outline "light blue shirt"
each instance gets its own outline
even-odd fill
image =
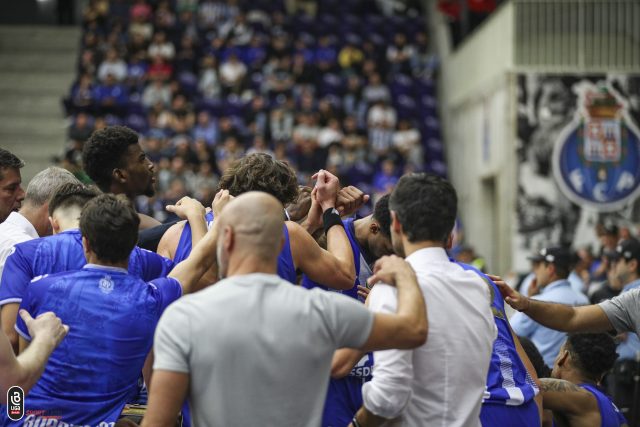
[[[637,334],[629,332],[625,341],[620,343],[617,348],[617,352],[619,355],[619,360],[636,360],[636,355],[640,350],[640,340]],[[627,292],[633,289],[640,287],[640,278],[628,284],[623,288],[622,293]]]
[[[558,354],[561,347],[566,338],[566,333],[550,329],[539,324],[523,313],[516,313],[511,319],[511,326],[517,335],[526,337],[532,340],[541,354],[545,362],[549,366],[553,366],[555,359]],[[540,290],[540,294],[531,297],[541,301],[559,303],[573,306],[580,305],[587,305],[589,302],[586,296],[573,290],[568,280],[559,280],[549,284]]]

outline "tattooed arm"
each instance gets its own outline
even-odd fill
[[[599,425],[600,415],[598,404],[596,398],[588,391],[568,381],[564,380],[549,378],[540,378],[540,385],[543,401],[544,409],[551,410],[555,413],[560,413],[566,416],[572,425],[588,425]],[[597,424],[582,424],[585,422],[594,422],[597,418]]]

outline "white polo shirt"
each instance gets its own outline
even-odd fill
[[[378,351],[374,353],[373,380],[363,385],[363,404],[370,412],[388,419],[400,418],[392,425],[452,427],[480,427],[479,417],[493,345],[497,335],[497,331],[491,309],[491,296],[487,285],[474,271],[467,271],[449,260],[444,248],[425,248],[412,253],[406,259],[416,272],[419,284],[426,302],[429,327],[426,344],[412,350],[394,350]],[[397,305],[397,289],[386,285],[376,285],[371,292],[369,306],[375,312],[395,313]]]
[[[35,228],[24,216],[17,212],[12,212],[5,221],[0,224],[0,278],[1,278],[5,263],[7,257],[11,254],[13,246],[19,243],[33,239],[38,238],[39,236]]]

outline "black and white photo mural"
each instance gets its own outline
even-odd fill
[[[576,249],[591,245],[596,254],[599,248],[595,230],[598,223],[634,230],[640,218],[640,76],[610,74],[582,76],[539,74],[522,74],[518,76],[517,107],[517,133],[518,183],[516,233],[514,241],[516,270],[522,272],[530,269],[525,257],[546,245],[569,245]]]

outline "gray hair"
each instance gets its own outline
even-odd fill
[[[70,172],[60,167],[51,166],[35,175],[28,184],[24,201],[34,206],[42,206],[49,201],[56,192],[60,186],[70,183],[75,184],[81,184],[79,180]]]

